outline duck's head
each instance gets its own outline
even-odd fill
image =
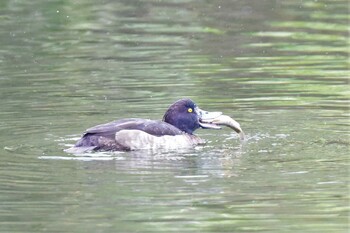
[[[221,128],[217,125],[212,123],[205,123],[222,115],[222,112],[212,112],[204,111],[197,107],[197,106],[192,100],[188,99],[180,99],[171,105],[166,112],[162,120],[176,127],[186,133],[191,134],[197,129],[201,127],[201,128],[212,129],[217,129]]]

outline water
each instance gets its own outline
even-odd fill
[[[232,1],[104,1],[98,4],[93,1],[27,1],[19,0],[0,2],[0,109],[0,232],[347,232],[349,228],[349,25],[349,10],[347,1],[278,1],[274,0]],[[223,112],[239,121],[250,140],[242,146],[233,130],[198,130],[197,134],[209,141],[206,146],[180,151],[145,151],[87,154],[76,156],[64,153],[63,149],[73,144],[84,130],[94,125],[125,117],[139,117],[160,119],[168,106],[180,97],[190,97],[203,109]]]

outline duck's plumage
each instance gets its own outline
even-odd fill
[[[90,128],[86,130],[86,133],[95,134],[105,134],[114,133],[124,129],[130,129],[143,131],[150,134],[155,136],[170,135],[178,135],[183,133],[182,131],[175,127],[163,121],[157,120],[153,120],[137,118],[129,118],[113,121],[108,123],[95,126]]]
[[[202,111],[196,106],[192,100],[188,99],[181,99],[170,106],[163,117],[163,121],[135,118],[130,118],[113,121],[108,123],[95,126],[86,130],[82,137],[73,148],[67,150],[69,152],[84,152],[89,150],[118,151],[122,151],[153,148],[164,147],[173,149],[187,147],[204,143],[204,141],[191,133],[200,127],[207,128],[216,128],[201,122],[201,119],[206,115],[214,114],[215,116],[222,114],[218,112],[212,113]]]
[[[98,150],[129,150],[142,149],[142,147],[147,147],[147,145],[140,145],[139,141],[143,141],[147,143],[146,135],[149,135],[148,142],[153,137],[173,136],[178,135],[184,135],[184,132],[173,126],[165,122],[157,120],[152,120],[136,118],[129,118],[115,121],[100,125],[95,126],[86,130],[86,131],[82,138],[77,142],[76,147],[83,147]],[[132,146],[130,145],[129,141],[133,141],[138,145]]]

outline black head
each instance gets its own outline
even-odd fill
[[[166,112],[162,120],[168,123],[189,134],[192,134],[193,132],[194,131],[200,127],[199,121],[199,117],[196,111],[195,112],[196,106],[196,105],[192,100],[188,99],[180,99],[171,105]]]
[[[209,112],[199,109],[193,101],[189,99],[180,99],[171,105],[166,112],[162,120],[176,127],[182,131],[191,134],[197,129],[201,127],[204,128],[209,128],[216,129],[221,128],[214,124],[205,123],[201,120],[208,120],[213,119],[221,115],[221,112]]]

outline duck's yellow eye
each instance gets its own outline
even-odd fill
[[[193,109],[192,108],[188,108],[188,112],[191,113],[193,112]]]

